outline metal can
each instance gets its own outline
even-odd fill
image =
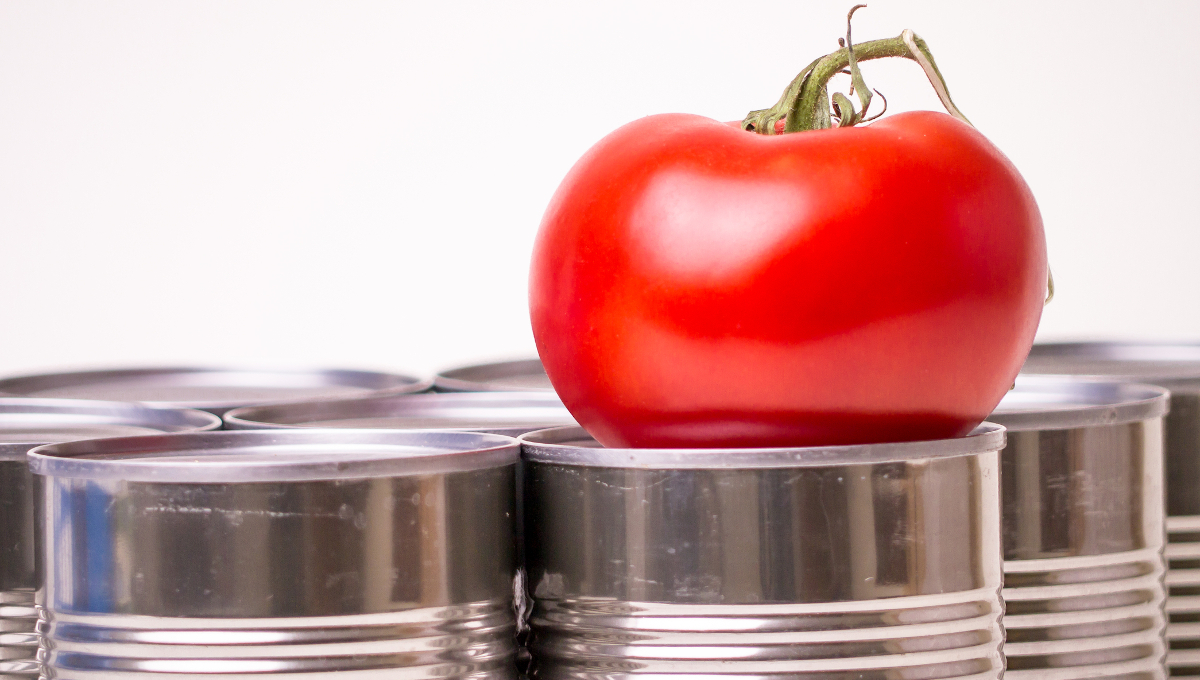
[[[544,392],[477,392],[473,393],[432,393],[299,402],[233,409],[223,416],[227,429],[271,429],[305,427],[463,430],[517,436],[530,431],[576,423],[556,394]]]
[[[1034,346],[1022,370],[1026,374],[1086,376],[1157,385],[1171,390],[1171,408],[1165,419],[1165,452],[1167,556],[1168,664],[1172,677],[1200,677],[1200,344],[1109,342],[1040,343]]]
[[[1062,378],[1021,377],[989,419],[1008,428],[1008,442],[1001,454],[1005,589],[1007,678],[1047,680],[1086,678],[1166,678],[1166,644],[1163,476],[1163,418],[1168,408],[1168,391],[1154,386]]]
[[[37,651],[35,593],[38,588],[33,483],[26,460],[27,451],[40,445],[98,437],[138,434],[210,430],[220,427],[220,419],[211,414],[197,411],[160,409],[129,403],[50,399],[0,398],[0,678],[28,678],[37,676]]]
[[[999,457],[1005,438],[1003,427],[985,423],[967,437],[943,441],[789,449],[601,449],[581,428],[557,428],[524,435],[527,559],[533,678],[717,677],[846,679],[999,678],[1003,675],[999,479]]]
[[[519,360],[467,366],[441,372],[434,379],[434,389],[443,392],[531,391],[545,391],[552,392],[553,388],[545,371],[540,359]]]
[[[46,570],[40,601],[41,658],[46,679],[289,678],[514,678],[514,472],[520,445],[510,437],[463,432],[297,429],[104,439],[41,447],[30,453],[30,466],[39,484]]]
[[[258,404],[309,399],[363,396],[376,392],[405,393],[420,392],[430,388],[431,381],[395,374],[350,370],[259,370],[187,367],[162,367],[86,371],[20,376],[0,380],[0,393],[29,397],[114,400],[140,402],[159,407],[200,409],[219,415],[233,408]]]
[[[556,395],[551,392],[464,392],[395,395],[342,400],[323,400],[241,408],[226,412],[223,417],[226,429],[235,430],[310,427],[462,430],[516,436],[535,430],[576,423]],[[523,506],[516,506],[518,559],[523,555],[522,516]],[[518,499],[522,492],[522,475],[518,466],[515,483]]]

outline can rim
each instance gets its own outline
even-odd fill
[[[509,434],[509,430],[522,433],[575,422],[557,395],[547,391],[527,391],[519,392],[498,391],[494,392],[467,392],[388,395],[306,401],[244,407],[229,411],[222,416],[228,430],[283,429],[322,427],[340,427],[333,424],[340,420],[362,420],[374,418],[411,418],[468,420],[477,416],[478,425],[446,425],[434,424],[418,427],[382,426],[378,429],[441,429],[451,431],[470,431]],[[566,418],[547,418],[535,426],[517,424],[535,422],[539,418],[518,416],[520,409],[552,409],[561,413]],[[358,429],[374,429],[370,424],[354,425]],[[481,408],[488,411],[488,416],[476,415]]]
[[[26,414],[39,419],[43,425],[66,427],[70,425],[113,425],[139,427],[159,430],[164,433],[182,433],[215,430],[221,426],[221,419],[214,414],[199,410],[155,407],[143,403],[94,400],[15,397],[0,396],[0,416]],[[31,449],[56,442],[52,439],[38,442],[24,442],[6,441],[4,432],[0,429],[0,461],[23,461]],[[64,420],[53,420],[60,415]]]
[[[245,379],[257,376],[272,376],[276,378],[310,378],[330,386],[360,387],[368,390],[392,393],[414,393],[430,389],[433,379],[422,379],[403,374],[349,369],[264,368],[227,366],[163,366],[88,370],[20,375],[0,379],[0,393],[6,396],[37,398],[53,398],[39,395],[44,391],[91,385],[106,382],[148,380],[172,376],[212,378],[224,375],[236,375],[241,381],[230,386],[273,387],[269,382],[257,385],[248,384]],[[250,405],[285,401],[289,397],[282,395],[278,397],[248,401],[233,399],[129,400],[161,408],[189,408],[218,411]]]
[[[39,446],[28,453],[31,472],[42,476],[100,480],[170,483],[244,483],[392,477],[472,471],[514,465],[519,461],[519,443],[513,438],[501,435],[433,430],[309,429],[221,431],[108,438]]]
[[[438,373],[433,380],[434,389],[447,392],[492,392],[529,391],[554,392],[553,388],[534,388],[491,384],[490,381],[523,376],[545,375],[544,366],[539,358],[534,358],[476,364],[444,370]]]
[[[740,449],[721,448],[707,449],[607,449],[598,446],[582,427],[561,427],[532,432],[520,437],[523,458],[528,461],[568,466],[652,469],[742,469],[838,466],[953,457],[999,451],[1005,446],[1006,432],[1002,425],[984,421],[965,437],[938,440],[818,447],[758,448]]]
[[[1003,425],[1011,431],[1051,430],[1122,424],[1166,416],[1169,410],[1169,390],[1158,386],[1087,377],[1048,375],[1018,376],[1014,391],[1009,392],[988,419]]]
[[[1038,343],[1034,344],[1021,371],[1026,375],[1072,376],[1152,384],[1179,390],[1200,391],[1200,343],[1135,341],[1080,341]],[[1109,364],[1104,370],[1072,370],[1071,363],[1085,361],[1093,364]],[[1136,370],[1129,363],[1143,364],[1142,370]]]

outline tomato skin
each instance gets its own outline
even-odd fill
[[[579,422],[604,445],[612,447],[744,447],[826,445],[947,438],[966,434],[991,412],[1012,383],[1032,344],[1045,296],[1047,267],[1043,225],[1032,194],[1012,164],[975,129],[943,113],[913,112],[889,116],[868,126],[762,136],[692,114],[664,114],[629,123],[600,141],[569,171],[545,213],[533,250],[529,304],[536,344],[553,386]]]

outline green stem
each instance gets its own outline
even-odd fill
[[[797,97],[809,73],[821,59],[817,59],[804,68],[791,82],[775,105],[768,109],[753,111],[748,114],[743,121],[742,128],[748,131],[756,131],[762,134],[774,134],[775,122],[784,118],[792,103]]]
[[[848,111],[842,111],[846,107],[839,106],[839,127],[852,126],[866,116],[872,97],[871,91],[866,85],[858,65],[852,42],[851,29],[852,17],[858,9],[866,7],[865,3],[853,6],[848,14],[845,44],[851,80],[851,93],[857,95],[860,102],[861,110],[856,112],[851,104]]]
[[[815,61],[798,74],[775,105],[768,109],[751,112],[743,121],[743,128],[767,135],[775,134],[775,123],[780,120],[786,120],[783,132],[787,133],[831,127],[828,81],[850,65],[851,56],[848,48],[843,48]],[[909,58],[921,66],[943,105],[951,115],[970,124],[969,120],[958,110],[951,99],[945,82],[926,43],[907,28],[900,35],[893,38],[870,41],[853,46],[853,58],[857,62],[890,57]]]

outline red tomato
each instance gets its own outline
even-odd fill
[[[748,447],[846,444],[945,438],[965,435],[989,414],[1008,390],[1032,344],[1046,293],[1047,263],[1042,221],[1032,194],[1010,161],[975,129],[945,114],[924,111],[897,114],[869,125],[763,136],[692,114],[657,115],[630,123],[601,140],[569,172],[546,211],[533,251],[529,303],[535,340],[551,382],[577,420],[606,447]]]

